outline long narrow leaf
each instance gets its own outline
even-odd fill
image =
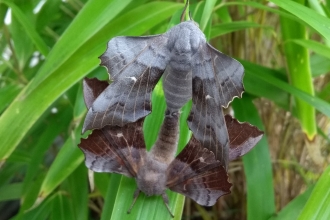
[[[49,53],[49,49],[47,45],[36,31],[32,24],[32,23],[29,22],[29,20],[19,8],[12,2],[6,0],[2,0],[0,3],[1,5],[1,2],[5,4],[9,7],[11,8],[13,14],[19,21],[25,30],[26,32],[34,43],[35,45],[41,53],[42,54],[45,56]]]
[[[275,212],[275,201],[271,161],[269,149],[267,142],[266,136],[264,135],[260,142],[246,155],[243,157],[244,167],[247,183],[247,219],[269,219]],[[253,104],[251,99],[248,95],[244,95],[242,99],[235,99],[233,102],[233,106],[235,113],[235,117],[240,121],[247,121],[263,130],[263,126],[257,110]]]
[[[290,41],[293,39],[299,39],[303,40],[307,38],[307,31],[305,26],[295,21],[291,20],[287,18],[281,17],[280,20],[283,40],[288,42],[284,46],[284,51],[287,65],[288,69],[288,74],[290,79],[290,83],[295,87],[313,96],[314,94],[314,89],[312,80],[312,76],[310,66],[310,60],[308,51],[306,48],[292,42]],[[300,122],[302,129],[306,134],[309,140],[313,140],[316,134],[316,128],[315,109],[304,101],[300,99],[295,97],[295,102],[297,110],[297,116]],[[287,2],[291,2],[295,1],[303,4],[305,0],[293,0]]]
[[[280,7],[290,12],[306,23],[308,24],[317,31],[325,38],[330,41],[330,19],[325,17],[306,7],[300,4],[293,1],[283,0],[269,0],[274,3]]]
[[[321,219],[329,219],[330,217],[329,202],[330,204],[330,190],[329,186],[330,178],[330,166],[328,166],[318,181],[314,189],[301,214],[298,219],[311,219],[309,220],[316,219],[314,220]]]
[[[247,62],[242,61],[245,67],[246,73],[251,75],[251,77],[255,77],[274,86],[291,94],[305,101],[321,112],[325,115],[329,117],[330,117],[330,104],[322,100],[317,97],[312,96],[298,89],[279,79],[271,75],[256,71],[250,71],[249,68],[249,63]]]
[[[68,89],[91,71],[98,66],[99,62],[97,57],[105,51],[106,40],[116,33],[107,33],[103,31],[102,40],[95,39],[89,41],[73,56],[54,72],[42,81],[44,83],[38,84],[37,89],[31,90],[29,94],[25,94],[27,87],[22,91],[15,100],[0,117],[0,139],[7,148],[0,148],[0,160],[4,160],[9,156],[32,126],[49,106],[62,94]],[[120,33],[136,35],[139,35],[150,29],[154,25],[162,21],[180,7],[181,4],[165,3],[154,4],[155,11],[150,12],[158,15],[151,21],[144,19],[145,15],[141,13],[134,17],[134,22],[128,26],[122,28]],[[55,59],[46,61],[57,65]],[[140,25],[139,29],[135,27],[134,23]],[[73,42],[76,36],[71,36]],[[94,25],[98,25],[96,22]]]

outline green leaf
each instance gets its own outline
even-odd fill
[[[323,16],[308,8],[307,7],[293,1],[283,0],[269,0],[274,3],[280,7],[288,11],[309,25],[314,29],[320,33],[325,38],[330,41],[330,19]]]
[[[10,184],[3,186],[0,187],[0,193],[1,197],[0,198],[0,202],[11,200],[19,200],[21,196],[22,192],[22,183],[13,183],[11,184]]]
[[[226,34],[237,31],[242,30],[249,28],[265,28],[265,26],[257,24],[257,23],[246,21],[233,21],[235,22],[223,23],[212,27],[210,39],[214,38],[218,36]]]
[[[288,68],[288,74],[290,79],[290,83],[295,87],[300,89],[311,95],[314,95],[314,89],[312,76],[310,68],[310,62],[308,50],[305,48],[290,41],[293,39],[298,39],[305,40],[307,36],[306,26],[295,21],[291,20],[287,18],[281,17],[280,20],[283,40],[288,42],[283,46],[283,48],[285,55]],[[295,97],[295,101],[297,113],[297,117],[299,120],[303,131],[307,136],[310,141],[313,140],[317,132],[316,128],[315,109],[299,98]],[[304,0],[294,0],[303,4],[304,4]],[[292,2],[291,0],[286,2]]]
[[[200,28],[203,32],[205,30],[208,23],[210,19],[213,12],[214,7],[216,3],[216,0],[208,0],[207,2],[206,0],[204,7],[201,20],[200,24]]]
[[[49,106],[62,94],[97,66],[99,62],[97,58],[105,50],[106,42],[110,37],[118,34],[133,35],[140,35],[168,17],[176,10],[180,7],[180,4],[176,4],[165,2],[157,2],[158,4],[152,3],[142,6],[122,16],[123,18],[131,16],[134,23],[129,23],[125,26],[120,26],[120,32],[117,28],[117,32],[109,32],[108,29],[102,29],[99,33],[98,38],[92,38],[62,65],[59,68],[54,68],[61,63],[65,56],[61,57],[59,54],[55,57],[50,54],[43,67],[39,72],[40,76],[31,83],[17,96],[15,100],[2,115],[0,119],[0,138],[7,147],[5,148],[0,148],[0,160],[4,160],[9,156],[32,126]],[[154,11],[148,14],[148,16],[154,17],[151,21],[142,11],[149,7],[153,7]],[[73,34],[70,30],[65,33],[70,33],[71,41],[76,41],[76,35],[77,31]],[[66,51],[69,44],[63,45],[58,42],[57,46]],[[80,27],[84,26],[85,18],[83,20],[74,22]],[[98,19],[91,23],[95,26],[98,26]],[[123,21],[122,18],[118,18],[117,21]],[[121,24],[114,21],[112,24]],[[100,4],[98,0],[95,4]],[[90,9],[85,9],[88,13]],[[82,33],[78,34],[81,38]],[[43,74],[47,73],[47,77]],[[15,121],[20,123],[12,123]],[[108,11],[105,14],[111,13]],[[110,11],[116,9],[112,8]],[[44,83],[37,83],[42,81]],[[89,15],[84,16],[89,17]]]
[[[247,187],[247,212],[248,214],[247,219],[269,219],[275,212],[275,201],[272,168],[272,164],[266,136],[264,135],[257,145],[247,154],[243,157],[244,169],[246,175]],[[235,117],[240,121],[246,121],[256,126],[261,130],[264,130],[262,122],[254,105],[250,96],[244,94],[242,99],[234,99],[232,105],[235,113]]]
[[[285,75],[281,72],[252,63],[245,61],[239,60],[244,66],[245,70],[245,74],[243,80],[245,90],[250,94],[255,95],[259,97],[264,97],[276,103],[280,107],[286,110],[290,110],[290,94],[280,88],[253,75],[253,73],[266,75],[265,76],[271,76],[276,78],[282,81],[287,82]]]
[[[165,219],[169,220],[173,219],[168,212],[162,200],[161,196],[157,196],[147,197],[142,193],[141,193],[130,214],[127,214],[127,210],[128,210],[133,201],[133,195],[136,188],[135,180],[127,177],[122,177],[117,194],[117,198],[115,199],[114,210],[111,216],[111,219],[128,219],[126,220],[135,219],[154,219],[156,218],[160,220]],[[181,219],[182,212],[183,208],[184,196],[178,194],[167,190],[166,192],[169,198],[169,206],[175,217],[174,219]]]
[[[52,209],[50,210],[57,210],[55,211],[49,211],[50,215],[49,219],[54,220],[58,220],[75,219],[70,205],[69,198],[61,193],[57,193],[53,201],[52,202]]]
[[[40,168],[40,164],[43,164],[44,157],[58,135],[69,126],[69,123],[72,118],[72,109],[68,108],[65,104],[62,108],[59,108],[58,112],[48,117],[50,119],[40,125],[41,131],[34,132],[30,137],[38,141],[34,142],[33,148],[30,152],[29,156],[31,159],[28,164],[28,166],[23,183],[23,192],[21,197],[23,201],[20,208],[21,208],[20,212],[23,212],[30,208],[33,204],[38,195],[39,188],[35,189],[36,186],[40,187],[41,185],[35,183],[36,179],[40,179],[44,177],[44,173]],[[56,126],[46,126],[49,124],[56,124]]]
[[[29,86],[26,92],[28,93],[30,92],[47,77],[51,74],[65,62],[83,45],[93,36],[102,29],[105,25],[116,17],[127,5],[132,0],[92,0],[88,1],[63,34],[59,40],[56,44],[52,49],[50,53],[47,57],[48,61],[39,70],[37,75],[33,81]],[[92,21],[89,16],[97,14]]]
[[[308,49],[313,51],[318,54],[328,58],[329,60],[330,58],[330,48],[325,45],[312,40],[296,39],[292,40],[289,41],[292,42],[293,42]]]
[[[20,91],[21,90],[20,86],[16,85],[7,85],[1,88],[0,89],[0,94],[7,94],[5,95],[1,95],[0,98],[0,112],[4,111],[6,107],[10,104],[15,97]]]
[[[83,180],[87,180],[87,174],[85,164],[81,163],[75,171],[69,176],[68,181],[68,190],[70,201],[71,207],[72,205],[72,210],[69,210],[74,213],[72,213],[74,217],[73,219],[86,220],[88,219],[88,182]]]
[[[249,6],[253,8],[257,8],[266,11],[283,16],[284,17],[289,18],[293,20],[300,21],[299,19],[289,13],[276,9],[273,8],[263,4],[253,1],[241,1],[237,2],[226,2],[217,6],[216,7],[216,11],[218,8],[227,7],[232,5],[236,5]]]
[[[265,82],[293,95],[303,100],[309,104],[328,117],[330,117],[330,104],[322,100],[317,97],[311,95],[296,88],[284,81],[280,79],[268,74],[264,74],[263,72],[259,71],[253,72],[255,71],[249,71],[249,63],[247,62],[242,62],[245,68],[246,72],[245,71],[246,74],[261,80],[263,82]]]
[[[319,54],[315,54],[311,56],[311,68],[313,77],[316,77],[321,75],[326,74],[329,72],[330,72],[330,64],[329,59],[323,56],[317,55]]]
[[[45,56],[48,54],[49,50],[48,46],[46,44],[40,36],[35,30],[34,27],[30,21],[24,14],[20,9],[19,7],[18,7],[12,2],[5,0],[0,1],[5,4],[12,9],[12,13],[18,20],[21,24],[25,30],[26,32],[34,43],[35,45],[41,53]]]
[[[107,220],[111,219],[112,214],[114,207],[115,202],[118,200],[120,200],[127,199],[118,194],[118,189],[121,181],[122,175],[113,173],[114,174],[111,174],[110,180],[108,185],[107,192],[104,198],[105,200],[105,202],[104,207],[108,207],[106,209],[102,210],[101,220]],[[121,213],[120,212],[123,210],[119,210],[119,213],[117,210],[117,215]],[[106,174],[101,174],[104,175]],[[117,197],[118,195],[118,199]]]
[[[330,166],[328,166],[318,181],[310,197],[307,202],[298,219],[309,219],[311,220],[316,219],[314,220],[321,219],[329,219],[330,217],[330,212],[329,208],[330,200],[330,189],[329,185],[330,179]]]
[[[36,206],[46,197],[62,182],[83,162],[84,158],[83,154],[77,146],[80,140],[79,140],[81,129],[81,125],[75,129],[73,134],[68,138],[55,159],[52,164],[42,184],[41,188],[39,192],[39,197],[36,202]]]
[[[299,195],[288,204],[275,216],[270,219],[271,220],[286,220],[297,219],[302,210],[310,196],[312,191],[314,188],[314,186],[310,186],[305,192],[300,195]]]

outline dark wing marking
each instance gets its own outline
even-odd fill
[[[106,89],[109,84],[109,83],[105,81],[101,81],[96,78],[84,78],[83,83],[83,88],[84,100],[87,107],[88,108],[90,108],[97,97]]]
[[[142,130],[144,118],[136,122],[123,127],[113,126],[107,126],[99,130],[94,130],[92,134],[86,139],[81,139],[79,146],[84,153],[86,166],[90,169],[97,172],[110,172],[119,173],[131,177],[136,176],[137,170],[139,165],[144,162],[145,154],[146,154],[143,134]],[[85,103],[88,109],[95,100],[104,90],[109,85],[106,81],[101,81],[95,78],[91,79],[85,78],[83,82],[83,90]]]
[[[220,162],[216,160],[214,154],[207,149],[202,147],[201,143],[192,136],[192,137],[188,144],[169,166],[167,170],[167,187],[174,191],[182,194],[192,199],[202,206],[210,206],[214,205],[218,198],[226,194],[230,193],[230,189],[231,185],[228,181],[228,176],[226,171]]]
[[[111,146],[107,139],[103,134],[102,130],[94,130],[92,134],[86,139],[81,139],[81,143],[78,146],[83,152],[85,156],[85,163],[88,168],[96,172],[104,172],[117,173],[122,174],[129,177],[132,177],[132,175],[127,168],[125,163],[123,159],[117,154],[115,149]]]
[[[248,123],[240,123],[234,118],[233,118],[229,115],[225,115],[226,126],[227,126],[229,137],[230,142],[229,155],[229,161],[231,161],[237,159],[237,158],[242,156],[249,152],[259,141],[262,137],[263,136],[263,132],[259,130],[256,126],[251,125]]]
[[[142,127],[144,118],[136,122],[128,124],[123,127],[113,126],[107,126],[99,130],[94,130],[92,134],[86,139],[81,139],[81,143],[79,145],[80,149],[85,153],[85,163],[88,168],[96,172],[112,172],[122,174],[131,177],[136,177],[139,167],[145,163],[146,153]]]
[[[97,98],[88,112],[83,127],[83,132],[90,129],[101,128],[107,125],[113,125],[123,126],[128,123],[134,122],[147,115],[151,112],[151,92],[163,73],[168,62],[168,49],[166,48],[167,38],[162,34],[157,36],[141,37],[116,37],[109,41],[107,50],[101,57],[101,64],[107,68],[110,75],[110,79],[113,81]]]
[[[201,44],[198,51],[194,56],[192,64],[192,98],[193,104],[191,112],[188,118],[188,124],[197,139],[202,143],[203,147],[207,148],[215,154],[217,160],[219,160],[226,169],[228,168],[229,148],[228,135],[223,116],[222,107],[227,107],[230,101],[236,96],[241,96],[243,89],[242,79],[244,70],[242,65],[237,61],[232,58],[221,53],[208,44]]]

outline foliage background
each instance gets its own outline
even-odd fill
[[[126,211],[132,200],[135,184],[133,180],[113,174],[89,174],[83,162],[84,156],[77,146],[81,137],[81,124],[86,112],[82,96],[81,81],[85,76],[107,79],[107,72],[99,64],[98,56],[105,51],[107,41],[114,36],[125,35],[146,35],[163,33],[171,26],[177,24],[184,4],[180,1],[119,0],[0,0],[0,106],[0,219],[147,219],[171,219],[160,198],[141,196],[129,216]],[[169,192],[171,209],[178,219],[329,219],[330,189],[330,169],[329,165],[330,137],[330,0],[309,0],[233,1],[217,0],[191,1],[190,10],[195,21],[199,23],[206,36],[216,48],[240,60],[246,69],[244,81],[246,92],[241,100],[235,99],[228,111],[233,113],[241,121],[248,121],[266,132],[261,142],[240,161],[231,162],[229,169],[230,180],[233,184],[232,194],[221,198],[213,208],[202,207],[178,194]],[[153,114],[146,119],[145,130],[146,144],[150,147],[155,139],[163,117],[164,105],[160,83],[153,94]],[[180,148],[187,142],[188,130],[182,118]],[[94,179],[95,189],[91,192],[87,177]],[[188,102],[183,115],[187,115],[189,108]]]

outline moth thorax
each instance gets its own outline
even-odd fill
[[[156,195],[160,195],[163,194],[166,188],[166,175],[167,165],[158,162],[153,160],[152,160],[146,164],[142,169],[140,169],[136,178],[136,181],[138,189],[145,193],[148,196]]]

